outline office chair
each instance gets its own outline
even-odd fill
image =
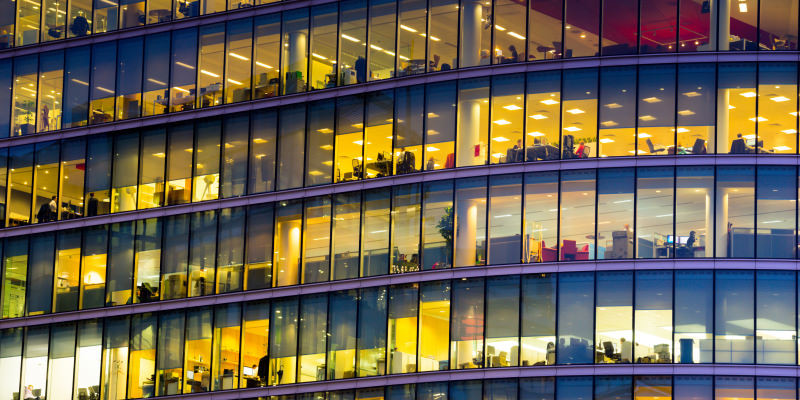
[[[614,352],[613,343],[609,341],[606,341],[602,343],[604,350],[604,355],[609,358],[613,358],[614,354]]]
[[[692,148],[692,154],[707,154],[706,146],[705,145],[705,141],[701,138],[697,138]]]
[[[353,177],[357,179],[363,178],[362,177],[361,165],[359,161],[360,160],[355,159],[352,160],[353,173]]]
[[[565,135],[563,141],[564,141],[563,146],[562,159],[570,159],[575,158],[574,149],[574,135]]]
[[[649,151],[651,154],[661,152],[666,150],[666,149],[662,147],[660,148],[656,148],[649,137],[648,139],[647,137],[646,141]]]
[[[740,137],[732,141],[730,151],[731,154],[743,154],[747,152],[747,148],[744,139]]]

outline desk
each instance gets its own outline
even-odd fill
[[[526,155],[527,161],[548,160],[557,160],[559,157],[559,151],[556,146],[548,145],[535,145],[533,146],[528,146],[526,149]]]
[[[378,177],[387,176],[391,175],[392,162],[389,160],[382,160],[378,161],[367,163],[365,167],[368,172],[374,172]]]

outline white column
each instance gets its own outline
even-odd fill
[[[709,14],[710,21],[709,28],[709,44],[712,48],[708,50],[714,50],[713,47],[716,43],[718,51],[727,51],[730,47],[730,0],[710,0],[710,5],[711,11]]]
[[[456,204],[457,215],[455,221],[457,225],[456,229],[455,248],[455,266],[474,266],[476,261],[477,229],[477,218],[478,210],[476,200],[471,198],[466,199],[457,199]]]
[[[475,157],[475,146],[480,144],[479,140],[480,136],[480,129],[481,109],[480,100],[471,99],[462,101],[459,108],[459,116],[457,138],[458,150],[456,154],[456,158],[457,166],[483,165],[483,161],[480,155],[481,151],[479,151],[479,156]]]
[[[726,153],[730,152],[731,140],[729,136],[729,117],[730,111],[728,106],[730,101],[730,89],[719,89],[717,92],[717,120],[716,124],[717,128],[717,134],[716,145],[721,153]],[[713,130],[708,134],[713,136]],[[707,149],[711,154],[711,148]]]
[[[298,265],[300,246],[300,223],[299,222],[286,222],[280,223],[279,232],[280,236],[279,253],[280,258],[274,262],[278,266],[277,275],[277,282],[279,286],[295,284],[299,282],[297,278],[299,273],[299,265]]]
[[[716,196],[716,214],[717,218],[716,222],[715,243],[715,252],[717,257],[727,257],[727,244],[729,237],[727,230],[728,214],[728,204],[729,194],[727,188],[720,188]]]
[[[462,33],[461,42],[461,63],[460,67],[465,67],[476,66],[480,64],[481,41],[482,27],[482,6],[480,0],[465,0],[462,4],[462,24],[461,29]]]
[[[706,191],[705,198],[705,221],[704,225],[705,237],[705,257],[714,257],[714,250],[713,246],[714,242],[710,239],[714,236],[714,231],[712,226],[712,222],[714,217],[713,212],[713,202],[711,196],[712,191],[710,192]],[[695,244],[696,246],[699,244]]]

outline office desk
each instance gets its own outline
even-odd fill
[[[392,162],[389,160],[381,160],[379,161],[371,162],[367,163],[365,167],[367,172],[372,172],[380,176],[387,176],[391,175]]]

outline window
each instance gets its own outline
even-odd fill
[[[397,38],[396,37],[398,31],[396,23],[397,15],[397,0],[369,0],[369,20],[368,27],[369,47],[368,45],[369,73],[368,80],[371,81],[391,78],[395,76],[395,64],[396,54],[395,47]]]
[[[40,57],[38,95],[38,111],[39,119],[37,132],[43,132],[61,129],[61,115],[63,96],[62,97],[64,74],[64,55],[63,51],[43,53]]]
[[[193,179],[192,190],[193,188],[192,202],[214,200],[219,197],[220,185],[220,139],[222,135],[220,120],[205,120],[197,123],[195,131],[195,145]]]
[[[571,171],[563,171],[561,175],[560,214],[560,261],[581,260],[594,260],[595,214],[595,170],[573,170]]]
[[[486,160],[488,148],[489,102],[489,78],[474,78],[459,81],[459,89],[457,123],[457,136],[458,140],[456,156],[456,167],[480,165],[486,164]]]
[[[636,141],[635,129],[636,125],[636,67],[607,67],[600,70],[600,84],[599,117],[600,121],[598,151],[600,157],[619,156],[628,156],[633,155]]]
[[[634,362],[633,319],[633,273],[629,271],[601,271],[596,274],[595,303],[595,339],[597,343],[597,349],[595,357],[595,363],[630,363]]]
[[[57,197],[58,193],[59,171],[59,142],[50,142],[40,143],[36,145],[35,159],[36,167],[33,169],[34,173],[33,198],[33,206],[37,223],[56,221],[58,217],[59,210]]]
[[[253,86],[253,99],[256,99],[275,96],[279,95],[280,66],[279,57],[281,53],[280,47],[281,43],[281,36],[280,32],[281,26],[280,14],[275,14],[259,16],[254,19],[254,29],[255,41],[253,69],[252,76],[254,81]]]
[[[512,75],[498,76],[492,78],[491,118],[490,131],[490,150],[491,155],[490,160],[491,164],[520,162],[524,161],[523,129],[524,119],[524,102],[522,96],[524,85],[524,75],[516,74]]]
[[[718,66],[717,111],[717,141],[720,147],[717,152],[735,154],[754,153],[757,146],[755,133],[757,120],[756,111],[756,65],[751,63],[723,63]]]
[[[356,344],[357,332],[356,328],[358,304],[358,291],[354,290],[330,293],[328,322],[329,326],[328,331],[329,336],[327,352],[327,380],[355,378]]]
[[[244,270],[244,290],[260,289],[272,286],[272,262],[273,250],[272,243],[274,211],[272,203],[247,207],[247,233],[245,247],[246,254]]]
[[[481,277],[476,279],[458,280],[453,281],[450,341],[450,349],[451,369],[487,368],[484,352],[484,323],[485,319],[484,296],[484,281]],[[499,364],[501,357],[497,355]]]
[[[253,38],[253,24],[252,19],[248,18],[227,22],[226,42],[225,46],[227,50],[226,56],[225,75],[225,103],[232,103],[251,100],[251,73]]]
[[[388,319],[388,347],[389,351],[386,374],[392,374],[416,372],[417,368],[417,341],[419,301],[419,284],[389,286]]]
[[[120,212],[136,210],[137,202],[137,177],[134,171],[138,171],[139,136],[138,132],[134,132],[114,136],[114,149],[112,173],[111,212]]]
[[[558,206],[558,171],[549,172],[527,173],[525,177],[525,212],[523,250],[523,262],[529,263],[536,262],[549,262],[558,260],[558,223],[559,219]]]
[[[308,26],[309,22],[308,9],[304,8],[283,13],[282,34],[283,47],[282,45],[281,71],[283,71],[284,77],[281,81],[282,87],[282,94],[287,94],[303,92],[307,90],[306,82],[307,78],[308,56]],[[343,60],[339,60],[340,65]],[[257,56],[257,64],[259,60]]]
[[[225,24],[213,24],[215,25],[202,26],[199,31],[199,51],[198,56],[199,74],[197,75],[199,95],[197,99],[197,107],[201,108],[223,104],[223,80],[225,60]],[[202,0],[206,4],[214,0]],[[192,4],[199,3],[201,0],[194,0]]]
[[[359,230],[361,219],[360,211],[361,207],[361,193],[357,192],[340,193],[333,196],[332,235],[331,245],[333,261],[331,275],[332,280],[355,278],[359,277]]]
[[[142,114],[141,108],[142,104],[142,81],[143,65],[142,61],[143,51],[143,42],[142,38],[126,39],[119,42],[117,60],[116,119],[121,120],[140,117]]]
[[[168,112],[169,100],[169,86],[170,62],[169,58],[170,50],[170,38],[169,33],[164,33],[145,36],[143,75],[143,116],[158,115]],[[150,9],[150,15],[156,15],[160,13],[170,14],[168,10],[156,10]],[[149,0],[151,8],[155,0]]]
[[[104,399],[115,400],[121,400],[126,398],[127,376],[126,374],[129,368],[129,360],[128,356],[131,349],[129,342],[130,326],[130,321],[129,317],[118,317],[104,320],[105,329],[105,333],[102,337],[102,360],[101,371],[103,383],[100,394]]]
[[[597,110],[598,106],[597,95],[598,71],[594,69],[582,69],[580,70],[568,70],[563,73],[562,102],[561,114],[562,128],[562,158],[567,159],[597,157]]]
[[[337,52],[338,3],[334,3],[317,6],[311,8],[311,15],[310,19],[311,23],[311,40],[310,47],[311,51],[310,66],[310,84],[312,89],[318,89],[335,87],[337,82],[336,62]]]
[[[459,44],[460,67],[470,67],[490,64],[494,54],[491,50],[492,18],[492,6],[478,1],[462,0],[460,7],[461,11]]]
[[[184,348],[184,336],[185,320],[183,311],[177,312],[166,312],[159,315],[158,334],[155,382],[156,396],[167,395],[180,394],[183,387],[183,372],[182,372]]]
[[[95,388],[99,388],[101,379],[101,369],[104,320],[87,320],[79,322],[77,330],[77,346],[75,358],[75,387],[72,396],[73,399],[77,397],[82,393],[87,393]],[[122,335],[127,339],[127,331]]]
[[[486,304],[485,308],[486,316],[486,363],[485,367],[503,367],[519,365],[519,329],[520,319],[519,315],[520,293],[520,277],[516,276],[488,278],[486,282]]]
[[[5,256],[3,260],[2,301],[2,318],[17,318],[23,316],[26,308],[26,289],[28,278],[28,240],[25,236],[20,238],[13,238],[5,240]],[[33,267],[31,272],[45,272],[40,270],[39,265]],[[42,283],[36,282],[30,282],[32,286]],[[43,312],[48,312],[50,307],[47,307]],[[32,278],[39,278],[38,273]],[[38,306],[31,309],[36,310]]]
[[[456,82],[441,83],[426,85],[425,122],[425,145],[424,150],[425,170],[434,170],[455,167],[455,155],[454,151],[456,138],[455,133],[456,103]]]
[[[394,97],[392,89],[378,92],[365,95],[365,116],[364,121],[365,125],[364,142],[364,158],[361,164],[363,179],[388,176],[392,175],[392,150]]]
[[[689,144],[679,143],[677,148],[675,144],[675,88],[676,70],[674,65],[658,65],[654,66],[643,66],[639,69],[638,92],[638,108],[637,113],[638,121],[637,136],[638,142],[637,149],[637,155],[667,155],[681,154],[687,152],[681,147]]]
[[[715,136],[714,131],[717,106],[716,83],[716,64],[678,64],[677,109],[677,143],[684,146],[684,151],[688,154],[700,155],[705,154],[714,154],[715,148]],[[691,145],[691,151],[687,150]],[[681,2],[681,7],[685,6]]]
[[[424,105],[419,99],[423,96],[424,86],[419,85],[396,89],[396,96],[394,113],[395,135],[394,152],[395,174],[400,175],[420,171],[423,163],[422,144],[423,139]]]
[[[303,170],[306,110],[304,105],[282,108],[279,113],[279,127],[278,156],[277,189],[282,190],[292,188],[301,187],[303,183]]]
[[[171,205],[182,204],[190,202],[192,197],[192,171],[194,147],[193,144],[193,125],[190,123],[185,123],[180,125],[169,127],[168,132],[166,181],[166,200],[165,205]]]
[[[389,274],[390,256],[389,250],[391,223],[391,189],[385,188],[364,191],[362,199],[361,211],[362,215],[361,236],[361,248],[360,277]]]
[[[453,236],[455,252],[454,261],[454,266],[459,267],[481,265],[486,265],[487,259],[487,208],[486,204],[487,192],[487,177],[477,177],[455,180],[454,213],[454,229]]]
[[[672,258],[679,250],[685,255],[691,253],[694,249],[696,238],[691,242],[689,238],[677,239],[673,234],[674,167],[642,167],[637,169],[636,226],[636,244],[637,258]]]
[[[640,6],[640,34],[639,53],[657,53],[676,52],[678,46],[683,46],[685,43],[676,44],[678,29],[676,29],[678,24],[678,10],[680,6],[676,2],[672,2],[665,0],[643,0]],[[616,14],[619,9],[614,9],[612,12]],[[620,16],[618,20],[627,20]],[[683,26],[679,29],[688,29]],[[696,24],[702,23],[697,20]]]
[[[422,232],[422,270],[452,268],[453,263],[454,227],[453,188],[455,181],[449,180],[426,182],[423,189]]]
[[[89,46],[85,46],[66,50],[65,65],[64,97],[62,128],[66,128],[82,126],[86,126],[89,110],[90,68],[90,64],[86,62],[90,56],[90,50]],[[19,133],[14,133],[18,129],[14,129],[12,136]]]
[[[360,293],[358,307],[358,328],[357,332],[358,372],[358,377],[384,375],[386,363],[387,313],[387,287],[378,287],[376,288],[362,288]]]
[[[273,274],[274,279],[273,286],[285,286],[299,283],[300,263],[301,235],[302,211],[302,201],[282,201],[276,207],[274,245],[275,252],[274,265],[275,270]]]
[[[47,370],[48,374],[46,383],[47,389],[46,399],[68,400],[72,397],[73,387],[73,378],[75,362],[76,340],[76,328],[75,324],[54,325],[51,329],[49,348],[49,360],[47,368],[42,368],[42,371]]]
[[[317,294],[303,297],[300,304],[298,362],[298,382],[312,382],[325,380],[327,331],[328,294]]]
[[[111,224],[109,228],[108,261],[105,300],[105,306],[113,306],[133,303],[132,295],[134,263],[134,246],[135,222],[123,222],[121,223]]]
[[[141,134],[141,145],[139,165],[138,209],[144,209],[158,207],[162,206],[164,202],[165,186],[164,188],[166,152],[166,145],[167,133],[166,128],[156,128],[143,131]]]
[[[331,200],[330,196],[322,196],[313,198],[308,198],[304,200],[303,225],[302,270],[301,283],[307,283],[322,282],[330,280],[330,266]]]
[[[556,361],[556,325],[557,277],[552,274],[532,274],[521,277],[521,317],[520,322],[522,326],[521,333],[520,366],[547,365],[554,365]]]
[[[428,42],[427,50],[428,72],[441,71],[445,71],[458,68],[458,45],[459,41],[458,34],[455,28],[459,25],[459,4],[458,0],[431,0],[429,4],[429,25],[427,38]],[[476,17],[481,10],[476,3],[474,10]],[[420,32],[418,33],[421,37],[424,33],[421,29],[417,28]],[[473,41],[476,47],[477,42]]]
[[[365,49],[366,49],[367,5],[367,0],[346,0],[339,3],[339,22],[340,32],[338,62],[340,78],[338,83],[340,86],[358,83],[362,83],[367,81],[368,72]]]
[[[217,253],[217,214],[215,210],[191,213],[191,223],[188,271],[188,296],[192,297],[213,294],[215,286],[215,264]]]
[[[712,332],[714,324],[713,271],[676,271],[674,288],[675,292],[674,299],[674,336],[675,363],[708,363],[713,362],[713,339]]]
[[[81,260],[81,232],[78,230],[70,230],[66,231],[60,231],[57,236],[56,262],[54,271],[55,281],[53,304],[53,312],[74,311],[78,309],[79,303],[79,286],[81,278],[80,274]]]
[[[411,184],[410,185],[394,186],[393,189],[391,231],[392,247],[392,274],[418,271],[420,263],[419,256],[421,205],[420,184]]]
[[[6,217],[7,221],[4,225],[9,227],[14,226],[26,225],[31,222],[31,208],[32,200],[34,149],[33,145],[28,145],[24,146],[15,146],[10,148],[9,153],[10,162],[9,167],[11,171],[8,178],[9,186],[8,202],[9,208]]]
[[[85,138],[77,138],[77,139],[62,141],[61,146],[60,196],[58,205],[59,218],[63,220],[76,218],[85,216],[85,200],[83,191],[84,187],[86,166],[86,142]]]
[[[241,207],[235,208],[227,208],[219,210],[218,247],[216,256],[217,260],[217,275],[216,280],[217,284],[216,293],[222,293],[233,292],[242,290],[242,269],[244,261],[245,223],[246,217],[245,212],[245,208]]]
[[[183,393],[189,393],[206,392],[212,389],[210,385],[214,377],[210,376],[211,372],[212,351],[213,309],[206,307],[201,307],[186,311],[185,341],[183,367],[185,373],[183,389]]]
[[[104,123],[113,121],[115,112],[116,64],[117,42],[107,42],[109,43],[96,44],[92,48],[91,97],[89,123],[94,124]]]
[[[136,221],[136,234],[134,246],[134,273],[136,297],[134,299],[135,303],[144,303],[159,300],[160,292],[160,278],[162,239],[162,224],[159,218],[148,219]],[[177,289],[172,289],[181,282],[174,283],[170,281],[170,292]],[[166,254],[175,251],[166,244],[165,249],[169,250]],[[164,299],[172,298],[173,294],[171,292],[168,296],[164,295]],[[174,232],[167,230],[167,238]],[[166,224],[171,223],[167,219]],[[178,266],[170,266],[174,268]],[[169,272],[165,270],[165,274]]]
[[[140,366],[137,368],[133,367],[128,369],[128,377],[127,381],[128,389],[128,398],[134,398],[151,397],[155,395],[155,375],[158,320],[156,316],[152,314],[137,314],[131,316],[130,345],[130,353],[128,363],[131,366]]]
[[[796,170],[794,166],[788,167],[763,165],[757,167],[756,207],[757,212],[756,239],[756,250],[757,258],[794,258],[795,254],[793,238],[795,234],[795,209],[796,197]]]
[[[398,32],[397,63],[397,76],[405,76],[417,74],[425,72],[426,68],[425,54],[426,50],[427,17],[428,11],[427,6],[427,2],[423,0],[398,0],[397,21],[399,28]]]
[[[756,119],[758,133],[756,145],[758,154],[765,153],[769,154],[786,153],[795,154],[797,122],[797,66],[792,63],[765,63],[759,66],[758,87],[758,115]]]
[[[298,307],[298,301],[295,297],[276,301],[272,305],[271,327],[272,333],[269,337],[269,371],[266,382],[269,386],[296,382],[297,349]]]
[[[758,270],[756,274],[755,310],[756,314],[756,364],[796,364],[793,336],[795,332],[793,328],[794,321],[793,317],[796,313],[795,286],[795,271],[774,271]]]
[[[597,259],[625,259],[634,258],[634,240],[639,243],[646,242],[646,239],[634,239],[634,234],[633,222],[634,218],[635,172],[633,168],[607,168],[598,170],[597,185]],[[652,218],[651,214],[647,214],[645,217]],[[640,238],[641,233],[637,233]]]
[[[671,343],[673,328],[672,324],[673,318],[673,271],[635,271],[635,286],[634,315],[635,327],[634,338],[637,345],[634,350],[634,357],[637,363],[672,363]]]
[[[0,394],[13,398],[13,393],[19,393],[23,339],[22,341],[23,328],[9,328],[0,330],[0,346],[3,350],[0,353],[0,368],[5,372],[0,378]]]
[[[594,312],[593,308],[594,300],[594,272],[580,272],[578,273],[563,273],[558,276],[559,283],[557,323],[558,331],[557,360],[558,364],[587,364],[593,362],[593,338]]]
[[[417,372],[445,370],[449,369],[448,343],[451,309],[451,287],[449,281],[420,283],[419,314],[420,319],[418,335],[419,336]],[[409,371],[407,368],[404,372]]]
[[[270,315],[270,303],[266,301],[244,303],[242,326],[242,341],[240,361],[242,367],[240,387],[246,388],[266,386],[268,374],[268,361],[267,357]]]
[[[584,2],[577,0],[566,0],[564,15],[566,20],[564,27],[564,49],[557,49],[558,52],[564,52],[564,58],[595,56],[599,53],[599,45],[600,23],[599,18],[593,17],[601,14],[601,5],[599,0]],[[626,21],[634,21],[635,17],[624,17],[620,16],[619,22]],[[585,18],[585,16],[594,16],[590,18]]]
[[[363,171],[366,164],[363,157],[364,139],[364,98],[360,96],[338,97],[336,106],[337,112],[334,148],[335,152],[334,163],[334,182],[357,180],[364,178]]]
[[[676,258],[689,258],[712,257],[714,248],[713,231],[714,211],[714,171],[712,167],[677,167],[676,172],[675,195],[675,239]],[[693,236],[692,243],[688,242]]]
[[[83,232],[82,253],[81,285],[80,292],[80,309],[86,309],[103,307],[105,303],[106,281],[107,277],[108,243],[108,232],[106,224],[101,226],[85,228]]]
[[[170,78],[169,83],[171,85],[170,96],[170,111],[173,112],[190,110],[194,108],[196,92],[197,64],[197,56],[198,52],[197,45],[197,28],[191,28],[172,32],[172,53],[171,57],[172,61]],[[194,4],[198,4],[200,0],[195,0]]]
[[[55,233],[33,236],[30,240],[30,249],[26,241],[19,239],[7,241],[5,245],[5,265],[12,263],[20,269],[28,262],[27,254],[30,254],[28,274],[29,278],[26,303],[26,315],[30,316],[50,313],[52,309],[52,298],[54,277],[55,251]]]
[[[717,168],[716,184],[716,257],[753,258],[755,243],[753,226],[755,221],[754,183],[755,175],[755,167],[749,166],[722,166]]]
[[[264,110],[252,114],[251,130],[250,135],[251,140],[250,147],[248,193],[250,194],[264,192],[274,190],[275,184],[275,174],[277,131],[277,112],[274,110]]]
[[[25,57],[19,57],[14,59],[14,87],[13,91],[14,99],[14,104],[12,110],[12,131],[11,136],[29,135],[36,132],[36,107],[38,67],[38,61],[36,56],[29,56]],[[25,8],[29,7],[29,5],[22,5],[20,12]]]

